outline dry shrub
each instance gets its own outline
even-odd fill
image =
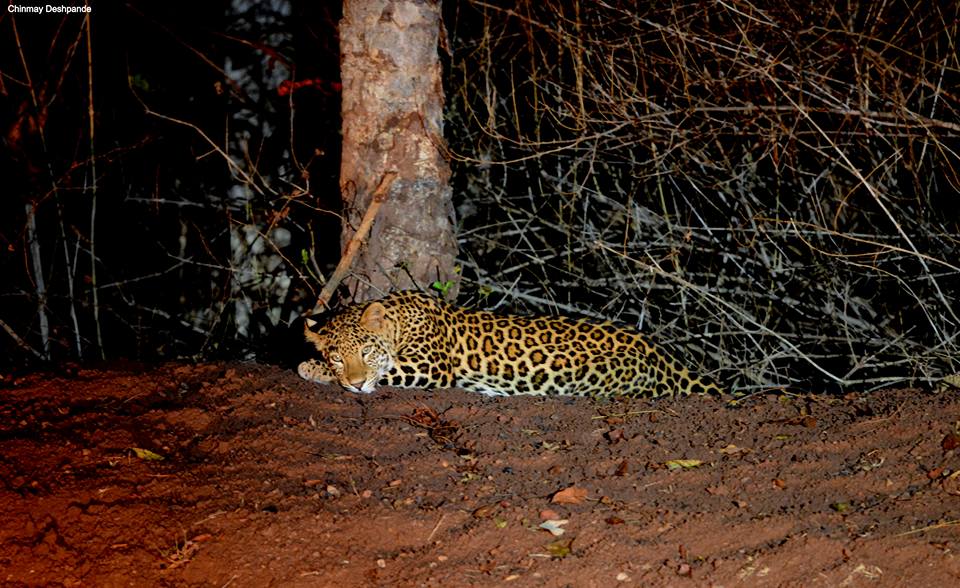
[[[638,325],[669,345],[682,345],[689,360],[742,392],[772,387],[869,388],[905,382],[931,382],[960,365],[958,148],[960,67],[956,44],[960,5],[907,0],[837,4],[779,0],[761,7],[742,0],[644,3],[550,0],[449,3],[450,62],[448,135],[455,164],[465,274],[485,303],[594,314]]]

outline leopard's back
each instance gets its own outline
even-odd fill
[[[617,395],[649,397],[712,393],[720,394],[721,390],[714,385],[692,376],[688,370],[671,356],[654,346],[638,331],[610,323],[560,317],[506,316],[456,309],[460,319],[455,323],[457,332],[451,357],[458,384],[464,388],[508,394],[603,396]]]

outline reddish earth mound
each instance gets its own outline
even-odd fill
[[[0,388],[0,581],[9,586],[61,585],[110,586],[625,586],[698,585],[951,586],[959,583],[960,439],[958,394],[898,390],[843,397],[756,396],[732,408],[712,399],[596,402],[582,399],[490,398],[453,391],[429,393],[386,389],[368,397],[313,385],[273,366],[235,365],[164,365],[147,371],[81,371],[73,377],[32,376]]]

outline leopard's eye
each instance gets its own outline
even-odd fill
[[[361,349],[361,353],[363,356],[367,356],[374,352],[374,346],[371,344],[365,344]]]
[[[329,358],[331,361],[339,363],[342,362],[342,357],[339,353],[335,352],[331,352],[329,355]]]

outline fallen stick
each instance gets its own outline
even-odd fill
[[[0,325],[19,346],[25,350],[31,353],[39,359],[44,361],[47,359],[39,352],[31,346],[24,340],[6,323],[2,320],[0,320]]]
[[[326,309],[332,295],[349,270],[362,243],[368,234],[382,204],[386,201],[388,192],[398,175],[396,171],[389,171],[384,174],[378,186],[373,193],[371,201],[358,228],[347,245],[341,258],[333,273],[320,292],[317,302],[311,313],[316,315]]]

